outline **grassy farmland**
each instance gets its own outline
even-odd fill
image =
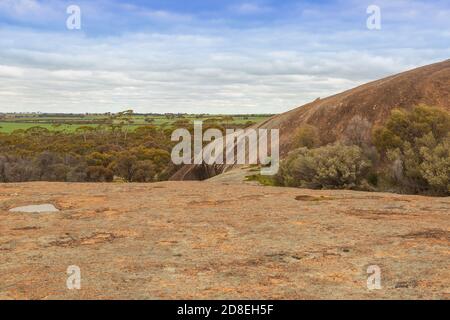
[[[79,127],[86,126],[95,128],[101,125],[108,125],[124,123],[122,119],[113,114],[0,114],[0,132],[5,133],[11,133],[17,130],[26,130],[32,127],[41,127],[52,131],[75,132]],[[182,114],[132,114],[125,120],[125,126],[134,129],[140,126],[151,125],[159,127],[170,127],[177,123],[184,122],[192,122],[195,120],[210,121],[228,126],[246,126],[263,121],[272,115],[204,115]]]

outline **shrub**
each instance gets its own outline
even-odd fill
[[[135,170],[135,164],[138,160],[137,157],[136,157],[125,152],[123,152],[123,153],[119,155],[116,161],[111,164],[111,168],[114,172],[114,174],[121,177],[127,181],[130,182],[132,181]]]
[[[67,178],[65,179],[69,182],[82,182],[87,181],[87,168],[85,164],[81,164],[79,165],[71,168],[71,169],[67,174]]]
[[[423,160],[420,164],[420,171],[423,177],[427,182],[433,191],[439,194],[450,194],[450,135],[448,135],[446,139],[442,142],[433,147],[423,147],[419,150]]]
[[[9,158],[4,164],[4,176],[5,182],[22,182],[31,181],[37,179],[38,175],[36,168],[35,169],[31,161],[19,158]]]
[[[380,152],[386,152],[397,148],[401,148],[406,141],[414,145],[417,139],[422,138],[430,132],[437,141],[442,141],[450,131],[450,114],[442,109],[422,105],[414,108],[409,112],[402,109],[394,109],[383,127],[375,128],[373,136],[374,144]]]
[[[133,166],[134,167],[133,172],[132,181],[135,182],[151,182],[155,180],[156,170],[154,163],[150,160],[145,160],[141,161],[137,161]]]
[[[426,193],[440,195],[450,195],[450,153],[449,149],[450,131],[450,114],[444,110],[420,105],[409,112],[404,110],[394,110],[384,126],[376,129],[373,136],[374,142],[377,148],[385,157],[386,176],[389,183],[400,192],[417,193]]]
[[[114,176],[113,172],[109,169],[101,166],[89,166],[87,169],[86,179],[90,182],[109,182],[113,181]]]
[[[344,140],[346,144],[351,145],[356,145],[362,147],[368,146],[371,141],[371,132],[372,126],[368,120],[358,115],[356,115],[351,119],[346,128],[344,132]]]
[[[277,179],[282,185],[295,187],[318,188],[348,188],[355,189],[367,184],[365,178],[368,174],[371,167],[371,163],[364,154],[361,148],[357,146],[347,146],[340,144],[334,144],[314,149],[300,148],[291,153],[286,160],[282,162]]]
[[[296,148],[303,147],[310,148],[317,147],[320,145],[320,141],[318,129],[316,127],[309,125],[303,125],[297,129],[294,139],[294,147],[298,147]]]

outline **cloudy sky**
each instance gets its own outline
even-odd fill
[[[381,77],[450,58],[450,0],[331,0],[327,1],[307,0],[156,0],[152,1],[88,0],[0,0],[0,112],[113,112],[131,108],[138,112],[235,113],[280,113],[320,97],[324,97]],[[381,30],[368,30],[366,23],[368,6],[374,4],[381,8]],[[68,5],[78,5],[81,11],[81,30],[71,30],[66,27]]]

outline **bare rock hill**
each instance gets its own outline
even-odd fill
[[[274,116],[257,126],[257,128],[280,129],[280,156],[286,155],[291,149],[293,137],[297,128],[304,124],[309,124],[318,127],[323,142],[331,143],[341,139],[346,127],[353,117],[358,116],[366,119],[373,125],[383,123],[394,108],[402,108],[409,109],[420,104],[425,104],[444,108],[450,111],[450,60],[425,66],[369,83],[324,99],[320,99],[279,115]],[[227,170],[229,166],[214,167],[202,165],[200,166],[185,166],[173,176],[172,180],[201,180],[215,175]]]
[[[445,108],[450,111],[450,60],[426,66],[366,84],[322,100],[318,100],[280,115],[275,116],[259,126],[266,128],[280,128],[280,143],[281,151],[284,155],[288,151],[292,136],[296,128],[306,123],[316,126],[319,130],[323,141],[332,142],[339,140],[351,119],[357,115],[367,119],[370,123],[375,124],[383,123],[394,108],[402,108],[409,109],[416,105],[423,104]]]

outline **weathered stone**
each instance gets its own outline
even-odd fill
[[[0,184],[0,208],[10,208],[25,203],[44,203],[50,199],[61,210],[61,214],[17,214],[0,209],[0,299],[289,299],[447,299],[450,285],[449,255],[450,199],[417,196],[346,191],[319,191],[206,181],[202,182],[166,182],[154,184],[113,184],[44,183]],[[81,290],[69,290],[66,286],[68,266],[79,266],[81,273]],[[367,290],[368,267],[377,265],[381,272],[381,290]],[[16,198],[7,195],[14,192],[19,193]]]

